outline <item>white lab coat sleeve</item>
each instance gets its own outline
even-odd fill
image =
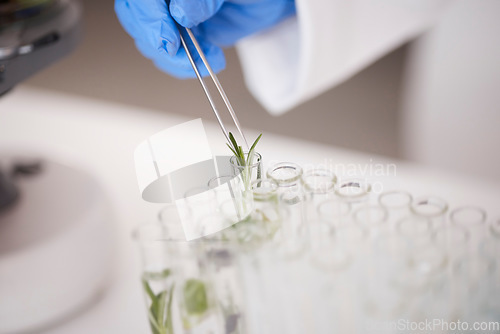
[[[346,80],[381,57],[425,31],[436,21],[446,7],[448,0],[296,0],[297,15],[268,30],[241,40],[237,45],[237,50],[241,63],[247,86],[256,99],[273,115],[279,115],[335,86]]]

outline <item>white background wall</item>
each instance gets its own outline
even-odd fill
[[[403,157],[424,163],[474,174],[500,181],[500,1],[496,0],[471,1],[467,0],[457,0],[435,28],[411,46],[407,66],[407,79],[403,110],[401,137],[404,141],[400,152]]]

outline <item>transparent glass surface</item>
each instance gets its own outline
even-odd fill
[[[416,238],[420,239],[424,237],[431,237],[432,233],[432,224],[430,220],[422,217],[414,217],[410,216],[403,219],[398,222],[397,229],[398,233],[409,239]]]
[[[275,202],[277,205],[278,195],[278,184],[274,180],[268,179],[257,179],[252,182],[251,188],[255,202]]]
[[[308,171],[302,175],[302,183],[306,192],[314,194],[322,194],[333,193],[337,179],[336,175],[332,172],[326,169],[314,169],[309,171]]]
[[[267,179],[256,174],[223,175],[207,181],[208,187],[195,189],[186,194],[186,204],[191,219],[196,217],[199,227],[207,229],[222,223],[230,226],[190,242],[185,241],[185,227],[175,206],[167,205],[158,214],[156,222],[142,226],[135,234],[143,259],[142,281],[148,315],[153,333],[203,333],[296,334],[365,333],[368,326],[402,319],[417,322],[433,319],[475,321],[500,319],[500,220],[488,220],[487,210],[473,206],[449,207],[447,200],[435,196],[415,197],[405,190],[388,191],[373,199],[370,185],[363,179],[344,178],[339,182],[334,174],[324,169],[312,169],[305,173],[299,165],[292,163],[278,163],[267,169]],[[386,333],[399,333],[390,329]]]
[[[485,224],[487,217],[486,213],[483,209],[476,207],[469,206],[465,207],[460,207],[451,211],[450,216],[450,220],[455,224],[468,228],[475,228],[477,225],[482,227],[484,223]]]
[[[357,178],[345,178],[341,180],[341,181],[335,191],[338,196],[343,200],[353,202],[360,202],[367,201],[371,190],[371,185],[366,182],[365,180]]]
[[[380,195],[378,200],[380,205],[385,207],[389,209],[395,209],[408,208],[411,204],[413,199],[410,193],[403,191],[388,191],[390,192],[385,192]]]
[[[451,261],[455,259],[459,258],[465,255],[469,251],[470,247],[470,233],[464,227],[452,225],[447,227],[444,226],[439,228],[433,232],[433,240],[434,244],[447,254]]]
[[[413,199],[412,195],[405,191],[397,190],[385,192],[379,195],[378,200],[379,205],[387,209],[388,211],[388,220],[390,225],[394,228],[399,220],[409,215],[410,213],[410,207],[412,203]]]
[[[170,233],[171,229],[167,228],[162,224],[150,223],[140,226],[134,233],[135,239],[139,242],[144,266],[142,277],[142,285],[146,301],[149,323],[153,333],[210,333],[222,330],[224,319],[216,303],[216,298],[208,270],[204,249],[200,242],[188,242]],[[172,214],[168,214],[169,224],[174,224],[178,218]],[[164,220],[167,215],[164,208],[163,213]]]
[[[344,269],[349,265],[350,257],[345,248],[341,247],[341,245],[335,237],[335,230],[332,225],[325,221],[319,220],[311,221],[301,227],[298,235],[306,240],[305,247],[308,255],[312,264],[317,268],[324,271],[332,271]]]
[[[440,198],[436,197],[428,196],[430,197],[424,197],[416,198],[413,203],[411,208],[413,212],[417,215],[425,217],[436,217],[444,215],[448,209],[448,205],[447,202]]]
[[[347,224],[335,228],[335,232],[336,238],[339,244],[346,249],[350,250],[352,252],[356,252],[362,248],[363,248],[369,235],[369,231],[365,228],[357,224]]]
[[[351,221],[350,212],[351,214],[351,204],[347,202],[335,198],[324,201],[318,204],[317,208],[319,219],[324,220],[331,223],[336,226],[340,226],[346,224]]]
[[[240,175],[241,178],[244,185],[245,189],[250,189],[251,182],[255,180],[262,178],[262,157],[259,152],[254,152],[252,157],[248,158],[248,152],[245,152],[245,159],[251,163],[246,166],[241,166],[238,161],[238,160],[234,155],[230,159],[230,164],[234,175]]]
[[[470,250],[474,252],[479,251],[482,243],[484,243],[488,236],[487,215],[485,211],[479,207],[469,206],[463,206],[455,209],[450,212],[450,220],[452,224],[464,228],[469,232],[470,240]]]
[[[229,199],[236,199],[247,196],[245,194],[248,190],[244,186],[243,182],[240,176],[230,175],[225,175],[211,178],[208,183],[208,188],[213,190],[216,196],[217,200],[219,204]]]
[[[301,202],[304,198],[300,180],[302,176],[303,172],[302,168],[298,165],[293,163],[282,162],[284,163],[278,163],[269,168],[267,172],[267,177],[273,180],[277,183],[279,188],[278,191],[280,195],[280,199],[285,203],[291,205]]]
[[[370,229],[379,226],[387,221],[387,211],[384,207],[378,206],[369,206],[358,209],[354,213],[354,219],[357,223]]]
[[[184,195],[185,200],[188,206],[189,212],[192,218],[192,219],[196,220],[201,216],[215,213],[217,205],[217,201],[216,192],[212,189],[205,187],[198,187],[188,190]]]
[[[304,191],[306,204],[305,207],[305,216],[307,220],[315,220],[319,218],[318,207],[321,202],[334,197],[334,192],[337,179],[334,173],[326,169],[312,169],[303,174],[301,180]]]
[[[411,212],[415,215],[419,217],[423,217],[428,219],[433,223],[433,228],[437,228],[444,225],[446,222],[446,213],[449,207],[447,202],[439,197],[431,196],[426,196],[415,198],[411,206]]]

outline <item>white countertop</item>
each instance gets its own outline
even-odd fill
[[[108,195],[116,217],[114,224],[118,240],[114,273],[110,286],[100,300],[89,308],[62,324],[45,332],[50,334],[105,333],[148,333],[148,326],[139,278],[140,267],[138,250],[131,239],[131,232],[134,226],[151,218],[160,206],[147,203],[142,200],[137,186],[133,160],[133,152],[137,144],[152,134],[190,119],[163,111],[143,110],[137,108],[25,87],[19,87],[0,99],[0,151],[36,152],[57,161],[64,161],[89,171],[102,183]],[[357,170],[362,174],[371,170],[373,175],[368,178],[377,184],[376,190],[404,189],[415,195],[435,195],[447,200],[451,207],[464,204],[473,204],[485,208],[491,217],[500,217],[500,185],[445,171],[435,170],[412,164],[313,143],[265,133],[258,147],[266,166],[278,161],[290,161],[298,163],[305,167],[322,164],[338,169],[343,166],[347,171]],[[214,154],[228,153],[218,126],[210,120],[204,120],[205,126]],[[389,165],[390,175],[378,176],[378,172]],[[248,130],[246,134],[250,141],[257,136],[258,132]]]

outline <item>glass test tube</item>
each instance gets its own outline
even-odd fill
[[[266,222],[266,240],[270,241],[264,246],[273,256],[278,262],[284,262],[291,263],[291,262],[299,259],[304,253],[305,245],[305,241],[296,229],[291,229],[290,220],[290,210],[286,207],[281,207],[269,206],[265,211],[268,216],[270,221]]]
[[[221,314],[215,305],[214,291],[206,270],[206,262],[200,250],[200,243],[194,242],[187,242],[177,227],[182,226],[175,203],[165,207],[159,214],[160,221],[139,226],[134,232],[134,239],[139,242],[143,263],[142,284],[146,301],[148,316],[152,332],[179,333],[190,333],[195,331],[206,334],[223,330]]]
[[[500,267],[500,257],[498,256],[500,253],[500,219],[496,219],[491,222],[488,227],[489,232],[487,233],[488,235],[486,239],[482,244],[480,248],[480,254],[484,256],[488,256],[497,259],[497,267]],[[499,277],[499,284],[500,282],[500,276]],[[500,270],[499,273],[500,274]]]
[[[266,238],[272,239],[279,230],[286,228],[287,221],[284,220],[285,215],[284,211],[278,204],[278,185],[273,179],[257,179],[252,182],[251,186],[255,208],[253,218],[261,227],[266,235]]]
[[[461,226],[467,230],[469,234],[470,240],[470,246],[469,251],[473,253],[478,253],[481,243],[485,241],[488,235],[488,227],[486,223],[487,218],[486,213],[483,209],[477,207],[469,206],[465,206],[454,209],[450,214],[450,220],[453,225]]]
[[[357,178],[345,178],[340,181],[338,185],[335,189],[335,193],[339,199],[343,201],[351,204],[353,211],[363,206],[369,205],[370,197],[372,188],[370,184],[365,180]]]
[[[438,197],[432,196],[425,196],[414,199],[414,200],[410,208],[412,213],[417,216],[429,219],[432,223],[432,228],[438,228],[446,223],[446,213],[448,210],[448,203],[442,199]]]
[[[378,203],[382,206],[388,210],[388,221],[392,228],[394,228],[397,222],[410,214],[410,206],[413,200],[413,198],[411,194],[405,191],[399,191],[390,191],[382,193],[378,198]]]
[[[436,283],[433,287],[434,297],[434,301],[429,303],[434,316],[446,319],[453,319],[460,318],[464,311],[463,306],[463,302],[459,297],[460,288],[461,284],[453,267],[456,262],[468,255],[470,236],[469,232],[464,228],[460,226],[454,224],[441,226],[433,232],[433,243],[446,254],[447,264],[443,272],[443,276]]]
[[[345,269],[349,264],[349,258],[348,254],[344,248],[340,247],[340,243],[335,238],[335,231],[332,225],[325,221],[318,220],[312,221],[306,225],[301,226],[299,233],[307,242],[306,247],[311,263],[317,268],[323,271],[336,271]]]
[[[219,205],[223,202],[230,199],[241,200],[242,197],[247,196],[242,180],[240,176],[230,175],[221,175],[213,178],[209,180],[208,184],[208,188],[213,190],[215,193],[217,202]]]
[[[342,248],[346,250],[351,256],[351,257],[356,258],[361,255],[368,251],[368,246],[366,242],[369,236],[369,231],[361,225],[357,224],[346,224],[336,227],[335,228],[335,236],[336,240]]]
[[[335,313],[339,315],[334,321],[349,331],[361,331],[367,328],[358,320],[364,318],[362,305],[365,295],[360,287],[366,285],[365,266],[367,258],[370,254],[370,249],[368,241],[369,234],[367,230],[358,224],[352,223],[350,224],[345,224],[335,227],[335,232],[336,252],[339,259],[344,258],[348,259],[348,264],[345,268],[341,267],[342,271],[337,270],[333,272],[334,276],[330,281],[331,287],[334,291],[333,301],[336,310]],[[341,316],[342,320],[338,320]]]
[[[237,334],[247,333],[246,320],[245,316],[247,312],[244,294],[244,288],[240,270],[239,256],[240,252],[239,245],[230,241],[225,241],[210,239],[203,243],[204,254],[207,260],[210,279],[213,285],[216,298],[216,302],[222,315],[225,329],[224,333]]]
[[[230,236],[231,240],[236,242],[243,248],[251,248],[256,247],[266,239],[265,231],[262,226],[256,223],[254,219],[254,201],[243,197],[243,200],[235,203],[233,200],[229,200],[221,204],[219,207],[221,214],[231,227],[227,229],[226,235]]]
[[[299,226],[303,224],[304,212],[304,196],[300,181],[303,171],[299,165],[292,163],[282,162],[284,163],[278,163],[268,169],[267,173],[267,177],[275,181],[278,185],[278,197],[280,205],[286,206],[290,212],[289,224],[288,224],[292,233],[296,233]]]
[[[168,204],[161,209],[158,214],[158,221],[160,225],[165,229],[165,235],[175,240],[181,240],[185,239],[185,236],[182,223],[179,214],[178,210],[176,205],[172,204]]]
[[[207,187],[197,187],[189,190],[184,194],[184,198],[186,203],[188,207],[189,212],[193,219],[195,219],[201,215],[211,214],[215,212],[217,207],[217,203],[216,194],[214,190]]]
[[[497,269],[494,260],[487,256],[478,256],[478,254],[470,254],[457,260],[453,267],[458,282],[455,293],[459,299],[460,303],[464,307],[463,313],[465,320],[475,321],[482,310],[492,297],[493,283],[495,278]]]
[[[335,225],[335,234],[336,252],[339,259],[345,258],[349,262],[346,266],[332,272],[333,276],[330,280],[331,289],[334,290],[333,302],[335,306],[335,314],[339,314],[333,321],[338,324],[338,328],[350,332],[361,332],[366,329],[365,324],[359,321],[363,316],[362,302],[364,297],[362,289],[359,287],[365,285],[365,262],[370,253],[369,243],[367,242],[369,235],[368,231],[358,224],[352,222],[348,224]]]
[[[485,256],[491,258],[495,263],[496,270],[493,277],[492,282],[492,288],[490,291],[491,295],[487,302],[488,303],[487,308],[495,315],[497,319],[500,317],[500,256],[499,258],[500,250],[500,218],[498,218],[490,222],[489,229],[489,236],[487,240],[481,245],[481,256]]]
[[[353,212],[353,218],[355,223],[358,224],[367,230],[370,234],[372,238],[376,238],[382,234],[389,234],[389,226],[387,220],[388,215],[387,211],[384,207],[376,205],[367,205],[359,208]]]
[[[446,264],[446,258],[443,252],[432,245],[414,244],[410,242],[409,238],[399,234],[386,234],[376,240],[376,261],[377,265],[376,272],[379,277],[379,282],[374,289],[378,289],[378,285],[383,288],[379,293],[387,293],[393,302],[399,301],[399,307],[407,309],[409,319],[419,319],[426,314],[429,307],[428,299],[431,296],[430,289],[440,276],[441,277]],[[386,308],[386,305],[381,305],[382,310]],[[392,309],[392,311],[400,312],[402,310],[396,310]]]
[[[433,233],[433,240],[437,247],[441,248],[446,253],[451,262],[459,258],[465,256],[470,248],[468,244],[469,244],[470,240],[470,234],[468,230],[461,226],[457,225],[452,225],[448,226],[443,226],[437,229]]]
[[[403,272],[404,264],[404,260],[409,252],[407,241],[395,234],[383,234],[374,240],[372,249],[363,260],[363,274],[360,276],[364,279],[359,285],[361,292],[364,313],[367,320],[376,321],[386,321],[390,319],[398,319],[405,312],[407,304],[412,295],[403,295],[397,285],[399,274]]]
[[[452,301],[443,289],[443,282],[449,278],[446,271],[448,262],[445,253],[438,247],[431,245],[421,245],[413,248],[404,262],[404,266],[397,277],[397,285],[403,295],[411,296],[411,301],[409,305],[409,318],[414,321],[425,321],[425,319],[440,318],[447,319],[451,313],[450,311],[454,305],[449,303]]]
[[[337,227],[348,225],[351,220],[350,216],[351,210],[351,203],[343,201],[338,198],[332,198],[324,201],[319,204],[317,208],[317,214],[319,219],[324,220]]]
[[[207,186],[203,187],[198,187],[188,190],[184,195],[184,201],[187,206],[187,218],[191,223],[190,229],[196,229],[196,235],[202,236],[207,234],[206,228],[206,224],[200,224],[200,222],[204,217],[216,214],[217,208],[217,199],[215,191]]]
[[[333,198],[334,194],[335,186],[337,179],[336,175],[332,172],[326,169],[313,169],[303,174],[301,180],[305,195],[306,204],[305,207],[305,218],[309,221],[315,220],[319,218],[317,208],[321,202]]]
[[[401,219],[396,223],[396,234],[405,239],[410,247],[414,248],[422,246],[431,245],[433,240],[433,228],[432,221],[428,218],[420,216],[408,216]]]
[[[253,152],[254,156],[252,157],[249,165],[245,166],[240,165],[236,156],[232,156],[230,159],[230,164],[233,171],[234,175],[240,175],[244,185],[245,189],[250,189],[251,182],[255,180],[262,178],[262,156],[257,152]],[[244,153],[247,164],[249,159],[248,152]]]
[[[225,175],[221,176],[215,177],[208,181],[208,187],[214,190],[216,196],[218,213],[222,216],[220,219],[224,220],[223,226],[227,227],[235,224],[251,214],[251,210],[253,210],[252,196],[251,191],[245,188],[240,175]],[[227,238],[231,239],[236,236],[234,229],[226,229],[221,233],[226,235]],[[217,224],[216,221],[214,226]]]
[[[252,182],[251,188],[256,209],[262,208],[266,207],[270,205],[278,206],[278,185],[275,180],[269,179],[257,179]]]
[[[267,172],[267,177],[275,181],[279,186],[278,192],[281,197],[280,199],[285,203],[289,205],[293,205],[303,201],[303,193],[300,181],[303,174],[302,168],[298,165],[294,163],[282,162],[283,163],[278,163],[270,167]]]
[[[412,248],[405,261],[405,272],[403,278],[400,282],[400,286],[406,289],[415,291],[423,288],[427,288],[429,284],[433,284],[438,277],[444,273],[447,262],[446,254],[439,248],[433,245],[419,245]]]
[[[179,304],[179,313],[185,333],[202,333],[209,334],[215,331],[221,330],[224,326],[224,320],[217,304],[217,298],[209,272],[207,260],[204,253],[201,245],[193,246],[186,243],[180,243],[169,255],[180,263],[174,269],[176,272],[176,282],[174,292],[177,296],[177,300]]]

